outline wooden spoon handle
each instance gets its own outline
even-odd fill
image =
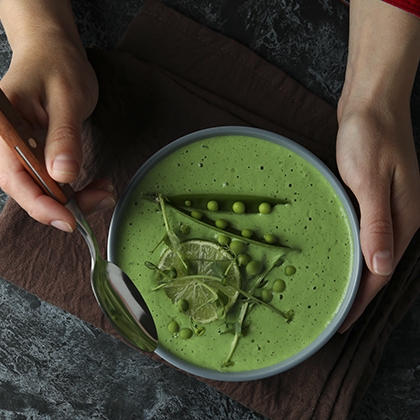
[[[0,90],[0,136],[16,155],[24,167],[43,190],[45,193],[64,205],[71,199],[74,193],[73,189],[67,184],[59,184],[50,177],[45,166],[44,147],[43,143],[35,140],[31,135],[31,129],[25,120],[20,116],[1,89]]]

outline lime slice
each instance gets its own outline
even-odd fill
[[[204,324],[223,318],[236,302],[239,294],[237,290],[241,284],[240,270],[233,256],[225,249],[218,244],[210,241],[200,240],[190,240],[181,243],[176,253],[169,249],[163,255],[158,266],[163,271],[174,268],[177,274],[177,278],[167,284],[163,288],[174,304],[184,298],[188,303],[188,308],[185,313],[196,322]]]

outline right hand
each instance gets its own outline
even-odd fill
[[[27,120],[37,134],[45,140],[45,161],[48,172],[55,181],[62,183],[69,183],[75,180],[78,176],[82,161],[81,142],[81,127],[84,120],[89,117],[96,105],[98,96],[98,86],[96,76],[81,45],[76,45],[67,38],[49,34],[45,37],[29,37],[13,48],[13,56],[9,70],[0,83],[0,87],[23,118]],[[75,230],[76,222],[70,211],[50,197],[46,196],[25,170],[13,153],[4,142],[0,141],[0,188],[17,202],[32,217],[40,222],[69,232]],[[85,214],[111,207],[115,204],[112,185],[107,180],[97,180],[75,195],[80,207]]]
[[[349,50],[345,81],[338,106],[337,164],[343,180],[356,196],[360,209],[360,236],[361,246],[366,265],[356,299],[350,312],[340,329],[342,333],[355,322],[375,296],[389,281],[396,266],[420,225],[419,207],[420,203],[420,174],[414,144],[410,108],[410,101],[413,85],[420,60],[420,19],[398,8],[379,0],[351,0],[350,5],[350,17]]]

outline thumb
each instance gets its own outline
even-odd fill
[[[73,111],[71,107],[62,104],[58,105],[50,106],[47,137],[45,147],[45,154],[46,166],[51,177],[58,182],[65,183],[69,183],[75,180],[79,173],[82,159],[81,142],[81,120],[78,116],[76,111]]]
[[[362,250],[367,267],[371,273],[381,276],[390,276],[394,269],[394,244],[393,225],[390,204],[390,192],[376,187],[375,191],[370,193],[368,197],[358,198],[361,212],[361,227],[360,231]]]

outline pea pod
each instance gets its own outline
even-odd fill
[[[213,220],[208,217],[203,213],[201,218],[198,219],[191,215],[191,208],[185,208],[174,205],[172,201],[168,201],[165,197],[165,203],[170,207],[178,212],[188,218],[195,223],[197,223],[214,230],[222,235],[227,235],[232,238],[239,239],[243,241],[244,239],[242,232],[230,226],[226,226],[226,228],[222,229],[218,228]],[[250,238],[246,238],[246,243],[254,244],[267,247],[274,247],[282,249],[287,249],[291,250],[292,248],[283,244],[276,242],[271,244],[266,242],[264,238],[256,237],[258,236],[254,235]]]
[[[212,203],[212,208],[216,208],[215,202],[217,205],[217,212],[231,212],[232,208],[235,203],[244,203],[246,214],[260,213],[260,206],[263,202],[272,206],[289,204],[290,203],[286,200],[278,198],[258,196],[240,195],[212,194],[186,194],[167,197],[168,203],[179,208],[192,208],[198,210],[208,210],[208,203]],[[188,202],[190,206],[185,205]]]

